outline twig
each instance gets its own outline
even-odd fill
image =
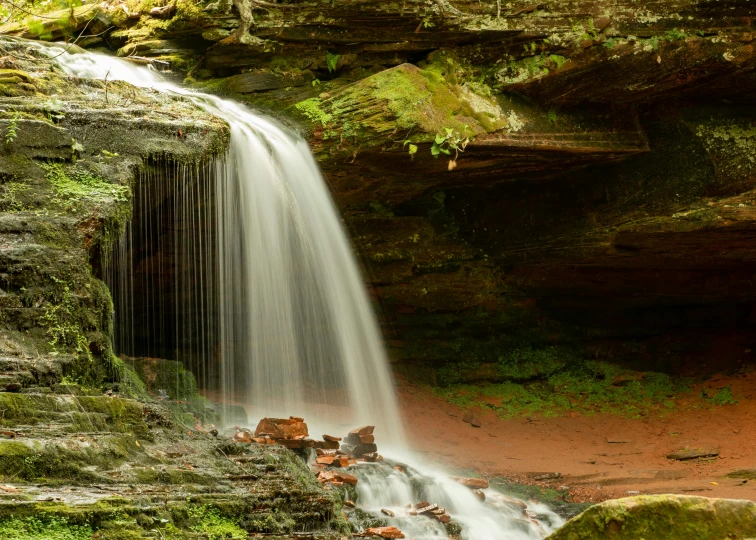
[[[79,40],[87,29],[91,23],[96,17],[90,19],[74,41],[64,50],[59,54],[52,57],[54,59],[68,52],[72,47],[76,45]]]

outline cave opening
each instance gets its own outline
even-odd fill
[[[113,323],[114,351],[120,357],[143,358],[158,358],[179,361],[195,375],[199,389],[218,389],[220,376],[218,288],[216,180],[216,163],[190,164],[154,159],[148,162],[138,171],[133,188],[132,215],[119,239],[115,240],[110,253],[103,258],[102,276],[111,291],[114,311]]]

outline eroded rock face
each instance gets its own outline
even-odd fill
[[[116,82],[76,80],[63,75],[39,49],[22,42],[3,40],[1,63],[13,63],[14,77],[0,77],[0,254],[0,410],[0,481],[6,496],[0,503],[0,520],[4,533],[19,538],[143,538],[156,532],[245,539],[250,532],[285,537],[294,531],[319,531],[322,538],[336,538],[349,529],[339,513],[340,503],[317,483],[301,459],[279,445],[257,448],[232,443],[232,433],[218,433],[219,411],[197,393],[196,380],[179,362],[154,358],[117,359],[113,352],[112,296],[98,274],[130,216],[138,173],[149,167],[199,166],[225,150],[229,127],[187,102]],[[188,176],[160,178],[170,186],[192,179]]]
[[[752,501],[720,499],[675,495],[646,495],[608,501],[594,506],[571,520],[556,532],[549,536],[549,540],[577,540],[599,538],[623,539],[652,538],[665,538],[671,540],[693,538],[709,539],[722,538],[748,538],[756,534],[756,505]]]
[[[362,0],[266,3],[241,1],[176,2],[176,11],[158,17],[139,4],[101,8],[82,42],[91,48],[108,44],[120,53],[169,62],[189,74],[188,82],[206,90],[228,94],[303,125],[363,260],[397,370],[437,383],[501,379],[500,359],[511,350],[543,351],[557,347],[647,370],[716,370],[741,367],[752,347],[754,290],[750,282],[754,131],[753,101],[756,72],[752,12],[745,3],[668,0],[639,8],[635,2],[480,2],[476,0],[372,2]],[[45,40],[84,28],[78,10],[68,25],[41,20],[31,27]],[[29,29],[13,23],[3,30],[31,36]],[[12,92],[30,92],[29,82],[20,77]]]

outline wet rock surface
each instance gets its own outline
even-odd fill
[[[186,102],[118,82],[72,80],[61,73],[39,49],[11,40],[2,40],[3,59],[24,75],[5,80],[1,99],[4,145],[0,154],[0,274],[0,411],[0,532],[6,538],[134,538],[165,537],[246,538],[250,533],[285,537],[307,529],[317,538],[331,538],[349,530],[339,513],[340,503],[313,479],[302,460],[281,445],[250,446],[234,443],[231,432],[218,433],[219,409],[198,395],[195,378],[180,362],[155,358],[116,358],[112,349],[112,301],[98,272],[131,213],[132,187],[140,170],[160,162],[199,164],[222,152],[228,140],[228,126]]]

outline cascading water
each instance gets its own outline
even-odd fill
[[[381,339],[351,248],[323,179],[305,141],[291,131],[233,101],[190,91],[169,83],[150,70],[111,57],[89,53],[63,54],[56,59],[65,71],[78,77],[120,80],[185,98],[228,122],[232,132],[227,155],[203,167],[176,166],[171,170],[151,172],[139,184],[134,217],[147,216],[151,207],[161,208],[169,187],[178,202],[159,210],[155,217],[133,224],[114,253],[111,270],[127,288],[135,272],[128,254],[138,242],[160,242],[163,219],[175,224],[173,233],[165,241],[184,265],[191,264],[192,279],[208,289],[186,291],[177,312],[191,321],[176,321],[175,333],[194,340],[200,357],[192,367],[196,373],[213,358],[220,361],[220,377],[226,401],[243,394],[254,417],[300,415],[319,426],[350,425],[361,422],[375,424],[381,441],[402,450],[402,431],[396,399]],[[411,474],[399,474],[386,463],[355,466],[361,507],[379,516],[381,508],[396,508],[397,517],[389,519],[417,540],[448,538],[446,528],[426,517],[404,517],[401,507],[422,497],[446,507],[456,522],[463,524],[462,537],[469,540],[538,539],[561,523],[560,518],[543,508],[535,508],[540,524],[507,506],[493,489],[484,503],[469,490],[439,473],[413,466]],[[148,301],[139,321],[133,321],[133,292],[114,290],[115,299],[130,320],[119,320],[118,348],[128,351],[134,347],[134,327],[158,320],[159,296]],[[218,236],[187,233],[177,223],[215,218]],[[221,353],[215,351],[209,336],[216,333]],[[206,207],[211,194],[215,196],[215,207]],[[179,275],[170,286],[182,287]],[[169,177],[174,185],[161,188]]]
[[[236,102],[190,91],[169,83],[151,70],[100,54],[64,54],[57,60],[69,73],[81,77],[120,80],[187,98],[205,110],[227,121],[231,129],[230,147],[226,156],[216,161],[216,214],[219,218],[217,243],[220,363],[221,387],[228,401],[242,394],[252,416],[306,416],[330,425],[335,418],[343,427],[369,421],[377,424],[388,438],[393,433],[400,440],[401,424],[381,336],[350,245],[324,181],[305,140],[273,120],[260,116]]]

